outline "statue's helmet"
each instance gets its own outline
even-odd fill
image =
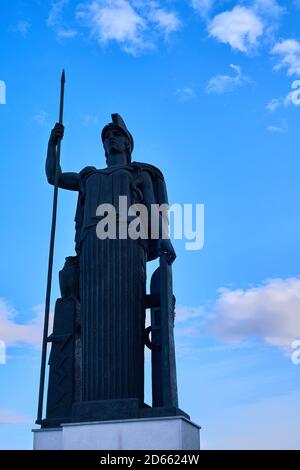
[[[102,142],[105,140],[108,129],[112,128],[116,128],[119,130],[128,138],[129,142],[129,150],[130,154],[132,153],[134,146],[134,142],[133,138],[131,134],[127,128],[125,123],[121,116],[116,113],[111,115],[112,119],[112,122],[106,125],[103,129],[101,134]]]

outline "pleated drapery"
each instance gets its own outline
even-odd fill
[[[146,257],[144,248],[138,240],[114,240],[110,239],[98,240],[94,226],[86,232],[80,256],[81,304],[82,372],[82,400],[87,401],[129,398],[138,398],[144,401],[144,344],[146,276],[145,271]]]

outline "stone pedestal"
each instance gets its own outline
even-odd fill
[[[200,427],[186,418],[179,416],[175,417],[167,417],[144,419],[138,419],[98,422],[65,424],[58,428],[33,430],[34,436],[34,450],[200,450]]]

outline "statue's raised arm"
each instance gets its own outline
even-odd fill
[[[48,147],[46,163],[46,174],[49,184],[54,185],[56,168],[56,160],[57,144],[59,140],[63,138],[64,132],[64,126],[57,122],[51,132],[48,144]],[[79,191],[79,182],[80,178],[78,173],[72,172],[62,172],[59,166],[59,176],[58,185],[60,188],[75,191]]]

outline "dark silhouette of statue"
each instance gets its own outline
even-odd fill
[[[78,201],[75,219],[75,234],[76,257],[69,257],[60,275],[61,298],[56,303],[53,333],[48,339],[52,344],[51,348],[46,420],[42,421],[44,426],[52,426],[68,421],[72,422],[158,416],[187,415],[178,408],[173,328],[175,300],[172,290],[172,274],[171,266],[176,256],[170,238],[164,238],[161,217],[159,221],[158,239],[150,239],[151,221],[149,216],[148,224],[149,238],[124,238],[120,235],[122,224],[126,230],[131,220],[129,215],[121,220],[119,196],[127,196],[128,206],[139,203],[145,205],[150,213],[151,204],[167,204],[167,194],[165,182],[161,171],[152,165],[130,161],[135,142],[119,114],[114,114],[110,123],[103,128],[102,137],[107,167],[103,169],[88,167],[77,173],[59,171],[59,188],[78,192]],[[116,216],[119,224],[116,238],[98,239],[95,228],[101,218],[96,215],[97,207],[104,203],[113,205],[116,209]],[[50,135],[46,165],[47,182],[54,185],[57,142],[64,136],[63,124],[56,124]],[[144,349],[145,343],[152,351],[152,407],[144,403]],[[156,258],[160,258],[160,266],[152,277],[150,294],[146,295],[146,263]],[[151,309],[151,326],[145,330],[145,309]]]

